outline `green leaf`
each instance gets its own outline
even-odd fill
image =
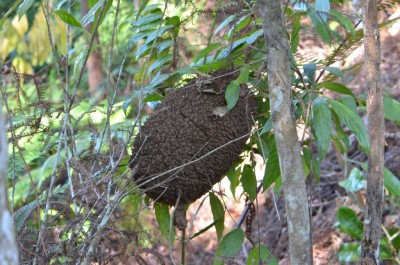
[[[150,85],[153,88],[155,88],[169,78],[170,78],[171,74],[159,74],[161,75],[157,75],[151,80]]]
[[[254,43],[258,38],[264,34],[263,29],[258,29],[260,30],[257,30],[253,33],[249,35],[250,36],[244,38],[244,39],[246,43],[246,44],[250,45]]]
[[[319,88],[326,88],[334,92],[347,95],[354,96],[350,89],[349,89],[344,85],[339,83],[331,82],[324,82],[322,83],[318,83],[317,86]]]
[[[348,178],[339,182],[339,185],[349,191],[355,192],[360,190],[363,189],[366,184],[366,181],[364,176],[362,172],[357,168],[353,168]]]
[[[220,242],[222,238],[224,229],[224,216],[225,212],[222,204],[218,198],[214,193],[210,192],[209,195],[211,208],[215,225],[216,233],[217,231],[218,242]]]
[[[394,195],[400,197],[400,181],[389,169],[385,168],[384,169],[384,187],[388,190],[391,195]],[[368,172],[368,163],[362,163],[361,165],[364,171],[367,172]]]
[[[296,54],[298,46],[299,42],[299,35],[301,27],[300,23],[301,15],[296,15],[293,20],[293,23],[291,35],[291,52]]]
[[[318,159],[314,158],[312,158],[311,161],[311,169],[315,176],[315,179],[318,184],[320,180],[320,163]]]
[[[270,117],[264,125],[262,130],[261,131],[260,135],[262,135],[267,132],[270,132],[271,131],[273,126],[272,125],[272,120]]]
[[[132,26],[137,27],[138,27],[142,25],[146,25],[151,23],[152,22],[158,21],[162,19],[163,17],[163,13],[151,13],[147,15],[140,18],[133,22],[132,21]],[[158,23],[157,24],[158,26]]]
[[[253,170],[251,166],[247,165],[245,165],[243,169],[241,181],[243,186],[243,189],[249,196],[250,201],[253,201],[255,198],[257,194],[257,183],[255,175]]]
[[[36,200],[27,204],[23,207],[13,214],[14,223],[15,225],[16,231],[19,232],[22,230],[27,219],[31,214],[37,207],[38,204]]]
[[[228,111],[232,110],[235,106],[239,98],[240,92],[240,87],[239,83],[235,80],[234,80],[230,82],[226,89],[225,96],[226,101],[227,103],[227,107]]]
[[[2,27],[4,23],[10,15],[19,5],[21,1],[22,0],[17,0],[19,1],[16,1],[13,5],[3,16],[0,20],[0,28]]]
[[[330,45],[331,42],[330,31],[329,27],[322,20],[319,15],[316,14],[315,11],[311,10],[308,13],[309,16],[313,24],[316,29],[318,34],[319,34],[323,41]]]
[[[150,0],[142,0],[141,3],[141,5],[137,13],[136,19],[137,17],[137,20],[140,16],[140,15],[142,12],[146,7],[149,1]]]
[[[190,239],[193,239],[209,230],[211,228],[215,226],[217,222],[221,221],[220,220],[216,220],[218,221],[212,222],[212,223],[208,225],[204,228],[194,234],[193,235]]]
[[[230,189],[234,197],[235,197],[235,193],[236,189],[238,186],[240,182],[239,180],[240,174],[240,168],[236,169],[234,168],[236,167],[231,167],[229,171],[227,172],[227,176],[230,182]]]
[[[362,239],[363,228],[363,224],[362,223],[358,218],[354,211],[352,209],[345,207],[341,207],[338,209],[337,216],[340,230],[357,239],[360,240]]]
[[[326,22],[326,20],[327,20],[330,8],[330,4],[329,0],[316,0],[315,3],[315,8],[317,12],[317,17],[323,21],[321,22]]]
[[[400,181],[389,169],[385,168],[384,171],[384,184],[385,188],[389,191],[389,193],[398,197],[400,197]]]
[[[81,19],[83,25],[86,27],[87,25],[88,24],[94,21],[95,14],[99,9],[100,8],[105,4],[105,0],[99,0],[96,4],[95,3],[91,9],[90,7],[90,9],[86,15]]]
[[[165,41],[161,43],[158,45],[157,46],[157,52],[160,53],[165,50],[172,46],[173,43],[175,43],[171,40],[166,40],[168,41]]]
[[[270,185],[276,181],[280,176],[281,175],[280,170],[279,160],[276,146],[275,141],[271,141],[273,142],[269,145],[270,147],[270,153],[268,157],[265,169],[265,172],[263,180],[263,189],[266,190],[270,187]]]
[[[173,244],[174,239],[175,235],[175,230],[172,226],[172,230],[170,230],[171,226],[171,217],[169,211],[169,206],[165,204],[157,202],[154,205],[155,212],[157,223],[159,224],[162,235]]]
[[[342,103],[355,113],[357,114],[358,113],[357,109],[357,105],[354,99],[354,97],[347,95],[341,95],[340,99],[338,100]]]
[[[346,29],[351,32],[354,37],[356,34],[353,24],[351,20],[340,13],[332,9],[330,11],[330,15],[336,19],[339,23],[341,25]]]
[[[146,44],[148,44],[154,40],[158,37],[162,36],[165,32],[173,28],[173,26],[169,25],[171,26],[163,26],[160,28],[154,31],[153,33],[149,34],[145,43]]]
[[[77,28],[82,28],[81,24],[75,18],[73,15],[64,10],[56,10],[55,12],[59,17],[62,20],[66,23],[72,26],[79,27]]]
[[[82,70],[84,60],[87,55],[87,50],[82,50],[78,55],[75,60],[73,74],[74,77],[78,72]]]
[[[347,264],[353,262],[358,262],[360,257],[361,251],[361,245],[358,243],[345,243],[344,245],[340,246],[339,250],[338,259],[341,263],[345,263]]]
[[[344,75],[343,73],[339,68],[335,67],[324,67],[324,69],[332,74],[337,76],[343,79],[344,79]]]
[[[140,46],[137,51],[136,54],[136,60],[137,60],[142,57],[148,54],[150,50],[151,47],[146,44],[145,44],[141,46]]]
[[[219,31],[223,29],[225,27],[236,18],[236,15],[231,15],[221,23],[216,30],[215,29],[214,35],[217,35]]]
[[[162,100],[165,98],[161,95],[156,93],[152,93],[154,94],[151,94],[145,97],[143,101],[146,102],[152,102]]]
[[[239,228],[238,228],[225,235],[225,236],[220,243],[215,254],[214,263],[212,264],[216,265],[223,264],[223,260],[217,258],[220,257],[231,257],[236,255],[240,249],[243,243],[244,239],[244,232]]]
[[[314,63],[310,63],[308,64],[303,64],[303,66],[304,72],[310,82],[314,82],[315,80],[315,74],[317,67],[318,66]]]
[[[106,0],[104,9],[101,16],[100,21],[99,18],[99,14],[100,16],[101,9],[98,9],[96,13],[95,14],[94,21],[97,22],[99,19],[99,26],[100,25],[101,25],[103,21],[111,6],[112,6],[113,0]],[[94,30],[94,27],[91,29]]]
[[[328,104],[326,99],[322,97],[318,97],[320,98],[315,99],[313,103],[313,118],[312,123],[314,134],[314,136],[316,139],[318,150],[319,159],[322,160],[327,153],[330,144],[330,140],[332,132],[332,123],[331,112]]]
[[[335,112],[339,117],[342,122],[349,128],[353,131],[358,141],[364,150],[369,153],[370,148],[370,144],[366,128],[360,116],[355,113],[343,104],[333,99],[329,99],[330,104]]]
[[[158,68],[163,66],[167,63],[171,61],[172,61],[172,56],[173,55],[169,54],[167,56],[160,58],[157,60],[149,67],[148,72],[149,73],[150,73],[154,70],[158,69]]]
[[[247,15],[243,15],[238,21],[236,21],[229,31],[228,33],[228,37],[232,37],[232,34],[235,32],[239,32],[247,26],[250,22],[252,18],[251,17]]]
[[[385,118],[393,121],[397,121],[400,122],[400,104],[399,102],[388,97],[384,97],[383,100],[383,106],[384,110]]]
[[[257,265],[261,264],[270,265],[278,265],[278,263],[275,257],[273,256],[268,248],[261,244],[261,245],[253,247],[248,256],[246,263],[246,265]],[[259,262],[261,261],[262,263]]]
[[[206,56],[212,51],[219,47],[220,47],[220,43],[212,43],[209,45],[204,49],[199,52],[196,56],[194,60],[194,62],[195,62],[204,57],[205,56]]]
[[[248,80],[251,67],[250,65],[245,65],[241,70],[239,77],[238,76],[237,81],[239,84],[243,84],[247,82]]]
[[[17,12],[18,17],[20,18],[25,14],[35,1],[36,0],[23,0],[23,1],[19,6]],[[19,0],[18,2],[20,2]]]

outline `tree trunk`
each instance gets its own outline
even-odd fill
[[[104,97],[104,93],[98,94],[99,87],[103,81],[102,66],[101,58],[99,53],[96,47],[99,43],[98,32],[94,32],[95,36],[94,44],[94,49],[92,49],[91,53],[86,63],[87,70],[88,76],[88,83],[90,96],[93,97],[97,96],[100,100]],[[81,12],[82,16],[86,15],[89,10],[88,4],[88,0],[81,0]],[[92,32],[92,23],[90,23],[86,26],[86,30],[90,33]]]
[[[0,264],[14,265],[18,265],[18,250],[14,230],[13,219],[8,208],[8,204],[6,184],[5,180],[7,175],[8,169],[8,151],[7,144],[6,131],[4,119],[1,111],[2,107],[0,103]]]
[[[268,72],[268,79],[270,98],[271,114],[280,164],[286,206],[287,222],[288,226],[290,259],[292,265],[303,265],[312,264],[312,249],[311,226],[309,210],[301,156],[301,148],[297,137],[296,124],[292,100],[289,49],[281,3],[281,0],[258,0],[259,11],[262,17],[264,34],[268,52],[267,56]]]
[[[364,33],[365,63],[367,82],[367,90],[368,92],[367,101],[368,128],[371,145],[371,149],[368,158],[367,201],[362,244],[361,259],[360,264],[379,264],[379,254],[382,212],[383,188],[384,156],[384,135],[385,129],[383,109],[383,91],[381,79],[381,63],[380,40],[377,15],[377,0],[363,0],[362,5],[364,20]]]

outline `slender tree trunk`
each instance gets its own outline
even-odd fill
[[[280,164],[286,207],[289,241],[290,260],[292,265],[303,265],[312,264],[312,249],[311,226],[309,210],[301,156],[301,148],[298,139],[296,128],[296,122],[293,107],[291,88],[289,49],[281,3],[281,0],[258,0],[259,11],[262,17],[264,34],[267,46],[268,54],[268,80],[270,95],[271,114]]]
[[[18,265],[18,250],[14,230],[13,219],[8,208],[8,202],[6,188],[6,181],[5,181],[8,170],[8,151],[7,144],[6,131],[4,119],[1,111],[2,107],[0,103],[0,264],[14,265]]]
[[[88,59],[86,64],[88,75],[88,80],[89,92],[92,97],[98,96],[102,99],[104,96],[104,92],[102,95],[98,95],[98,90],[103,80],[102,68],[101,57],[99,53],[96,48],[99,42],[98,32],[94,32],[95,36],[94,44],[94,48],[91,53]],[[88,4],[88,0],[81,0],[81,12],[82,16],[86,15],[89,10]],[[86,31],[91,32],[92,30],[92,22],[86,26]]]
[[[362,5],[364,20],[364,33],[365,63],[367,82],[367,88],[368,92],[367,101],[368,128],[371,145],[371,149],[368,158],[367,198],[366,213],[364,224],[361,258],[360,264],[379,264],[379,253],[382,212],[383,188],[384,156],[384,135],[385,129],[383,109],[383,89],[381,79],[381,64],[380,37],[377,16],[377,0],[363,0]]]

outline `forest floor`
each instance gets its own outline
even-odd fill
[[[307,179],[307,185],[312,211],[312,224],[314,264],[318,265],[333,264],[339,264],[338,258],[339,248],[345,243],[354,241],[349,235],[340,232],[336,226],[337,220],[336,214],[340,207],[348,207],[353,209],[362,220],[363,216],[362,206],[365,202],[365,190],[351,195],[337,183],[345,179],[346,174],[342,158],[338,158],[332,146],[326,158],[321,164],[321,173],[319,183],[313,179]],[[256,202],[256,216],[252,223],[251,239],[255,242],[259,242],[265,245],[279,261],[279,265],[285,265],[290,264],[288,260],[288,240],[284,201],[282,194],[274,194],[272,189],[258,195]],[[382,67],[383,84],[388,94],[398,100],[400,99],[400,21],[389,28],[381,31]],[[212,264],[217,244],[215,228],[211,229],[191,240],[186,243],[186,265],[197,265]],[[385,166],[400,178],[400,133],[399,126],[393,122],[386,122]],[[227,211],[225,218],[225,232],[234,229],[246,206],[244,199],[235,201],[229,191],[229,181],[225,178],[221,183],[214,186],[214,190],[223,194]],[[187,214],[191,236],[213,222],[211,210],[207,197],[203,197],[189,207]],[[388,228],[393,227],[400,227],[400,216],[394,212],[387,200],[384,206],[383,224]],[[347,157],[347,161],[365,162],[367,158],[364,152],[359,149],[354,135],[350,135],[351,147]],[[318,51],[319,40],[304,40],[300,53],[307,54],[312,48],[312,53],[320,53],[321,57],[326,56],[327,47],[321,46]],[[347,86],[356,94],[365,93],[365,76],[362,69]],[[227,264],[245,264],[245,259],[252,247],[248,240],[239,256]],[[353,64],[363,63],[363,47],[351,52],[347,59]],[[168,246],[160,244],[154,249],[165,257],[165,262],[169,265],[171,254]],[[181,247],[178,243],[173,248],[172,255],[176,264],[180,264]],[[357,163],[347,162],[347,173],[354,167],[360,167]],[[149,264],[158,264],[150,255],[145,258]],[[240,191],[236,191],[236,197],[240,196]],[[154,218],[150,221],[156,225],[156,221]],[[263,172],[261,167],[255,172]],[[246,229],[245,223],[241,228]]]

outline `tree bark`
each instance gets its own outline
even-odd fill
[[[365,63],[367,82],[367,104],[368,126],[371,148],[368,158],[367,198],[366,213],[364,223],[361,257],[360,264],[379,264],[379,254],[382,212],[383,188],[384,158],[384,137],[385,129],[383,107],[383,90],[381,78],[381,63],[380,38],[377,15],[377,0],[362,0],[362,7],[364,18],[364,35]]]
[[[6,184],[5,180],[7,175],[8,169],[8,153],[5,123],[1,110],[3,109],[0,103],[0,264],[17,265],[18,263],[18,250],[14,230],[13,219],[8,208],[8,204]]]
[[[284,21],[281,2],[280,0],[258,0],[257,2],[263,22],[264,35],[267,46],[268,82],[269,86],[271,113],[279,159],[285,199],[289,239],[290,260],[292,265],[303,265],[312,264],[312,249],[311,226],[308,202],[302,164],[301,149],[298,139],[296,128],[296,120],[294,114],[291,87],[291,78],[289,52],[289,48]]]
[[[94,44],[94,48],[91,52],[86,63],[87,70],[88,76],[88,83],[90,96],[94,97],[98,96],[100,100],[104,98],[104,93],[98,95],[98,91],[101,84],[103,82],[102,65],[101,57],[99,53],[96,48],[99,42],[98,32],[94,32],[95,36]],[[86,15],[89,10],[88,4],[88,0],[81,0],[81,12],[82,16]],[[86,27],[86,29],[90,34],[92,30],[92,23],[90,23]]]

